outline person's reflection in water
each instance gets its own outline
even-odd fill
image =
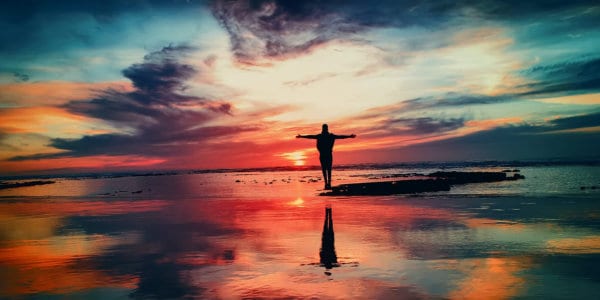
[[[322,236],[322,242],[320,252],[320,265],[325,267],[328,270],[334,267],[338,267],[337,257],[334,244],[335,244],[333,224],[332,215],[332,208],[328,206],[325,209],[325,217]],[[332,274],[326,270],[325,274],[330,275]]]

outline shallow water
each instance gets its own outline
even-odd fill
[[[527,179],[520,181],[458,186],[449,192],[385,197],[321,197],[317,195],[322,185],[316,171],[288,172],[200,174],[72,180],[58,180],[56,184],[0,191],[0,298],[32,299],[51,298],[117,299],[122,298],[192,298],[225,299],[256,298],[383,299],[417,299],[600,298],[600,190],[580,189],[600,184],[600,167],[534,167],[520,169]],[[319,254],[326,206],[331,206],[338,266],[329,269],[322,265]],[[409,173],[413,170],[349,170],[335,173],[335,183],[357,182],[387,174]]]

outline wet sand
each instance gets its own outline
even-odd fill
[[[29,187],[0,193],[0,296],[11,298],[158,298],[240,299],[244,298],[415,299],[600,298],[597,285],[600,278],[600,204],[594,191],[530,195],[520,191],[527,182],[508,182],[466,186],[454,192],[387,196],[319,197],[321,183],[314,172],[261,174],[203,174],[132,178],[64,180],[48,186]],[[325,265],[321,258],[326,207],[330,207],[337,265]],[[336,180],[349,183],[354,177],[340,173]]]

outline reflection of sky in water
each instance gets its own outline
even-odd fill
[[[415,196],[323,198],[315,195],[322,183],[299,182],[307,173],[188,175],[67,181],[46,187],[45,196],[40,186],[20,190],[39,197],[3,197],[0,207],[0,297],[15,297],[21,295],[55,296],[64,295],[80,298],[177,298],[188,296],[202,298],[289,297],[310,298],[424,298],[499,299],[515,297],[555,297],[598,298],[597,283],[600,277],[596,267],[600,265],[599,204],[597,194],[571,192],[548,194],[485,193],[481,196],[466,188],[467,193],[432,194]],[[340,267],[327,270],[318,264],[325,205],[332,205],[335,228],[335,247]],[[73,186],[60,190],[60,184]]]

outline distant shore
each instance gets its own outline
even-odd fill
[[[18,182],[12,183],[0,182],[0,190],[13,188],[26,187],[41,185],[55,184],[55,181],[43,180],[38,180],[36,181]]]
[[[0,182],[3,180],[34,180],[55,179],[59,178],[64,179],[116,178],[124,177],[153,176],[166,176],[190,174],[230,173],[235,172],[243,173],[260,172],[299,171],[321,171],[320,167],[316,165],[308,166],[289,166],[246,168],[199,169],[193,170],[188,169],[182,170],[122,171],[107,171],[103,172],[97,171],[82,171],[70,173],[63,171],[54,173],[46,172],[46,174],[36,174],[0,176]],[[600,159],[592,160],[579,160],[575,161],[563,160],[517,161],[472,161],[440,162],[408,162],[386,163],[369,163],[338,165],[334,165],[334,172],[337,170],[343,170],[362,169],[366,170],[373,169],[392,169],[396,168],[411,169],[419,169],[424,168],[446,170],[446,169],[481,168],[511,168],[545,166],[600,166]]]

